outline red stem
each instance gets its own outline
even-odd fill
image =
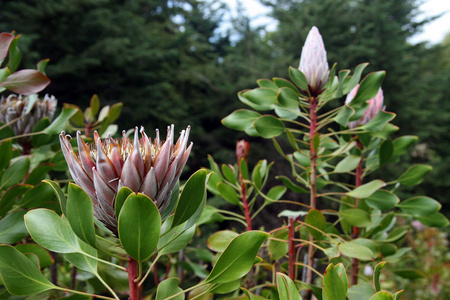
[[[313,139],[317,132],[317,108],[318,102],[317,98],[313,97],[310,101],[310,134],[310,158],[311,164],[310,187],[310,209],[316,209],[316,201],[317,197],[316,192],[316,172],[317,164],[316,162],[317,158],[317,154],[314,148]],[[309,237],[309,241],[311,242],[308,246],[308,266],[311,268],[308,268],[306,278],[306,283],[311,285],[312,281],[312,273],[314,250],[312,243],[314,239],[310,233]]]
[[[295,273],[296,269],[295,262],[296,258],[295,251],[295,240],[294,242],[295,236],[295,223],[294,218],[289,218],[289,222],[288,243],[288,248],[289,250],[288,255],[289,259],[288,274],[289,278],[295,281],[296,275]]]
[[[252,230],[251,218],[249,210],[249,206],[247,201],[246,192],[246,187],[244,183],[242,183],[241,184],[242,194],[242,198],[244,210],[246,220],[247,224],[247,230],[250,231]],[[242,178],[239,180],[242,182]]]
[[[357,187],[361,186],[362,182],[363,166],[363,159],[362,155],[363,147],[362,143],[358,140],[357,141],[357,146],[361,151],[361,159],[358,165],[356,170],[355,181],[355,187]],[[358,279],[359,267],[359,260],[355,258],[352,259],[351,276],[351,285],[353,285],[357,284]],[[356,239],[359,235],[359,227],[355,226],[354,225],[352,235],[353,239]],[[358,204],[359,199],[357,199],[356,197],[355,202],[355,208]]]
[[[138,278],[139,272],[139,265],[137,261],[130,257],[129,258],[127,272],[128,272],[129,288],[129,300],[139,300],[139,286],[137,281],[135,280]]]

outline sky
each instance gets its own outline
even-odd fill
[[[450,33],[450,0],[424,0],[419,9],[422,13],[418,15],[418,21],[431,16],[442,14],[444,15],[423,27],[422,32],[415,35],[410,41],[410,42],[415,44],[419,42],[428,41],[433,44],[441,42],[447,33]],[[253,19],[252,24],[254,26],[263,25],[267,25],[269,30],[275,29],[276,23],[270,18],[264,15],[269,12],[269,8],[265,7],[260,4],[258,0],[242,0],[242,2],[247,9],[249,16]],[[232,9],[236,7],[237,0],[224,0]]]

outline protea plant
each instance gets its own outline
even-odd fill
[[[94,144],[86,144],[81,137],[81,133],[77,132],[78,155],[74,151],[69,140],[70,136],[62,132],[60,136],[61,147],[72,177],[76,184],[80,186],[90,197],[93,203],[95,217],[117,236],[117,217],[115,213],[115,199],[120,187],[127,187],[136,193],[143,193],[153,200],[161,213],[169,202],[173,190],[187,161],[192,147],[192,143],[187,147],[190,127],[182,131],[176,144],[174,146],[174,125],[168,127],[167,137],[164,142],[160,140],[158,129],[152,143],[141,127],[141,139],[139,139],[137,127],[134,134],[133,142],[123,133],[122,140],[115,139],[110,136],[103,140],[94,131]]]
[[[377,94],[374,98],[366,101],[369,105],[363,116],[359,119],[348,123],[348,128],[355,128],[360,125],[364,125],[374,118],[377,113],[385,108],[383,105],[384,96],[383,98],[383,91],[380,87]],[[351,102],[356,95],[359,88],[359,83],[347,96],[345,101],[347,104]]]
[[[327,60],[327,55],[322,37],[317,27],[313,26],[308,35],[302,50],[299,67],[299,70],[305,75],[310,94],[315,96],[321,93],[323,87],[328,80],[329,72],[329,68]]]
[[[6,98],[2,97],[0,100],[0,122],[7,124],[12,128],[16,136],[31,133],[35,125],[43,118],[47,117],[52,121],[57,105],[57,99],[53,96],[45,95],[43,100],[37,98],[37,95],[26,96],[11,94]],[[27,154],[31,148],[31,139],[28,137],[21,137],[16,141],[23,147],[23,152]]]

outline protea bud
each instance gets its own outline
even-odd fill
[[[250,147],[250,144],[244,140],[238,140],[236,144],[236,153],[238,164],[242,159],[243,157],[247,163],[249,151]]]
[[[348,123],[348,128],[356,128],[357,126],[366,124],[375,117],[377,113],[385,108],[383,105],[383,92],[381,88],[378,91],[377,95],[373,98],[366,101],[369,105],[363,116],[359,119]],[[347,104],[351,102],[356,95],[359,88],[358,84],[347,96],[345,101]]]
[[[11,127],[16,135],[21,135],[31,133],[35,125],[43,118],[47,117],[51,120],[55,112],[57,104],[57,101],[54,96],[45,95],[43,100],[39,99],[36,95],[26,96],[12,94],[6,98],[2,97],[0,100],[0,122],[7,124]],[[24,137],[17,140],[20,145],[24,148],[24,152],[27,152],[31,146],[31,139],[28,137]]]
[[[141,138],[139,139],[137,127],[134,134],[134,140],[130,141],[124,133],[121,141],[108,136],[103,142],[95,131],[94,134],[94,144],[88,145],[81,139],[81,133],[77,131],[78,156],[73,150],[69,140],[69,136],[61,132],[60,137],[61,147],[73,179],[90,197],[93,203],[95,217],[104,223],[113,233],[117,235],[117,217],[115,213],[115,200],[117,193],[121,187],[127,187],[136,193],[143,193],[152,199],[161,212],[165,209],[171,197],[172,192],[188,159],[192,147],[192,143],[187,147],[190,127],[182,131],[176,144],[174,146],[174,125],[168,127],[167,137],[164,143],[160,140],[158,129],[156,132],[156,136],[152,143],[141,127]]]
[[[322,91],[322,89],[328,80],[329,74],[329,68],[327,60],[327,56],[322,37],[317,27],[313,26],[308,35],[302,50],[300,61],[299,70],[305,75],[309,89],[309,92],[314,96],[319,95]]]

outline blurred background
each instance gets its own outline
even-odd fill
[[[60,104],[67,102],[87,107],[92,94],[98,94],[103,105],[124,102],[123,113],[118,121],[120,130],[143,125],[150,136],[155,128],[163,129],[172,122],[179,131],[190,123],[195,152],[189,163],[192,169],[207,165],[207,154],[213,154],[218,163],[233,163],[236,139],[246,138],[252,142],[251,162],[261,159],[275,160],[277,156],[271,144],[256,138],[250,138],[222,126],[220,120],[236,109],[245,107],[237,100],[236,93],[243,89],[255,87],[258,78],[288,77],[288,66],[298,66],[301,49],[308,32],[313,25],[318,27],[324,39],[330,66],[338,60],[338,69],[351,68],[362,62],[371,62],[368,71],[384,69],[388,72],[383,86],[386,110],[399,114],[393,122],[400,127],[399,135],[418,135],[419,140],[412,152],[400,165],[386,167],[383,171],[395,177],[403,171],[402,163],[428,163],[435,169],[423,184],[405,192],[425,194],[443,203],[443,213],[450,217],[450,200],[447,193],[450,188],[450,104],[449,100],[450,58],[450,35],[444,35],[450,27],[445,8],[447,1],[329,0],[254,0],[250,1],[144,0],[0,0],[0,31],[22,33],[19,44],[24,55],[21,68],[31,67],[42,58],[51,58],[46,72],[53,82],[44,92],[55,95]],[[339,99],[329,105],[338,106],[344,99]]]

